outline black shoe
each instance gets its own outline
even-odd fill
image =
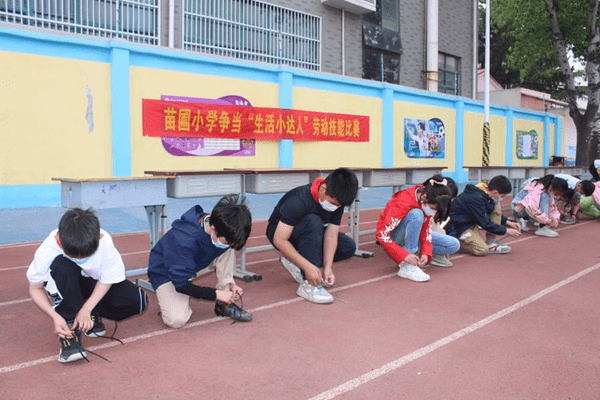
[[[99,316],[98,312],[92,312],[91,317],[91,318],[94,323],[93,327],[87,332],[84,334],[88,337],[101,337],[105,335],[106,333],[105,326],[102,321],[101,317]]]
[[[252,320],[252,315],[239,307],[236,304],[232,303],[228,305],[220,301],[216,301],[214,312],[218,316],[222,316],[229,317],[237,321],[243,322],[247,322]]]
[[[81,341],[81,332],[77,330],[73,332],[74,336],[73,338],[67,339],[60,338],[61,350],[59,356],[58,361],[62,363],[66,363],[78,360],[86,357],[87,354],[85,349],[83,349]]]

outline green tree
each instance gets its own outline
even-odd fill
[[[600,100],[600,30],[598,26],[598,10],[600,0],[491,0],[491,22],[499,31],[510,35],[512,42],[506,54],[507,68],[518,70],[521,82],[550,82],[562,80],[560,87],[549,88],[552,94],[561,94],[562,99],[569,104],[569,115],[573,118],[577,131],[577,166],[589,166],[594,158],[600,158],[600,119],[598,115]],[[569,50],[585,67],[585,74],[587,81],[587,89],[576,87],[575,73],[568,56]],[[585,112],[580,112],[577,103],[578,96],[585,92],[589,100]]]

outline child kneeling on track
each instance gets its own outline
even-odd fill
[[[243,248],[250,234],[252,221],[250,212],[243,197],[231,194],[220,199],[210,214],[204,212],[201,206],[197,205],[193,207],[172,223],[172,228],[164,234],[151,251],[149,260],[148,277],[156,292],[161,311],[160,314],[164,324],[172,328],[180,328],[185,325],[191,316],[190,298],[215,302],[214,313],[219,316],[226,316],[238,321],[246,322],[252,319],[251,315],[236,305],[234,301],[240,299],[243,293],[242,288],[236,285],[233,278],[235,263],[235,251]],[[199,272],[213,266],[217,276],[217,288],[198,286],[193,283]]]
[[[433,179],[429,186],[416,185],[404,190],[396,191],[381,214],[377,222],[376,238],[383,248],[399,267],[398,276],[407,279],[417,282],[427,282],[431,277],[422,270],[431,260],[433,254],[451,254],[457,252],[460,244],[456,238],[437,232],[431,232],[434,221],[442,221],[447,218],[452,196],[452,192],[445,179]]]
[[[509,221],[506,217],[502,215],[501,202],[506,195],[511,192],[512,186],[508,178],[502,175],[498,175],[491,179],[488,184],[481,182],[476,185],[468,184],[465,189],[452,203],[450,213],[450,222],[447,228],[448,233],[460,240],[461,250],[467,253],[478,256],[484,256],[488,254],[495,254],[508,253],[512,251],[510,247],[497,241],[495,236],[500,235],[521,236],[521,231],[518,223]],[[479,233],[479,227],[487,232],[485,241]]]
[[[593,183],[589,181],[582,181],[581,188],[582,196],[579,201],[579,210],[580,212],[578,218],[585,216],[589,217],[596,218],[600,217],[600,182]]]
[[[300,186],[289,191],[280,199],[269,218],[266,233],[267,238],[282,255],[280,262],[299,285],[296,294],[312,303],[323,304],[333,303],[334,297],[324,288],[333,286],[335,282],[333,263],[351,258],[356,251],[356,243],[346,234],[339,232],[341,219],[344,212],[344,206],[350,206],[355,200],[358,189],[358,180],[354,172],[345,168],[337,168],[325,178],[317,178],[310,184]]]
[[[53,230],[36,251],[34,259],[26,272],[30,284],[29,291],[34,303],[54,321],[54,333],[59,337],[61,348],[58,361],[64,363],[86,358],[88,350],[84,349],[81,342],[81,331],[89,337],[100,337],[105,335],[105,327],[101,318],[120,321],[143,312],[147,307],[147,296],[145,292],[126,279],[124,263],[109,234],[100,228],[100,224],[95,214],[91,209],[85,210],[74,208],[66,211],[59,223],[58,230]]]
[[[522,231],[529,231],[525,219],[526,217],[530,218],[539,223],[539,227],[534,234],[549,237],[558,237],[560,234],[551,228],[557,228],[560,222],[560,213],[557,208],[555,199],[561,198],[568,188],[567,181],[550,174],[540,178],[534,179],[524,185],[526,186],[513,198],[511,206],[513,215],[518,221]]]
[[[425,181],[422,186],[426,187],[432,184],[432,182],[441,181],[445,179],[447,183],[447,185],[450,189],[452,194],[451,196],[452,202],[458,194],[458,187],[456,183],[453,179],[449,177],[445,177],[440,174],[436,174],[430,178]],[[453,264],[449,258],[449,254],[432,254],[432,258],[430,264],[435,266],[444,267],[448,268],[453,266]],[[432,232],[437,232],[443,234],[448,233],[444,230],[444,226],[449,222],[450,218],[449,217],[445,220],[439,222],[434,220],[432,226]]]

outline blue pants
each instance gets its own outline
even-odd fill
[[[423,212],[419,209],[415,208],[410,211],[402,220],[398,226],[389,237],[408,252],[414,254],[420,250],[420,243],[419,239],[425,218]],[[433,254],[452,254],[457,252],[460,247],[460,242],[454,237],[436,232],[432,232],[431,235],[432,236]]]

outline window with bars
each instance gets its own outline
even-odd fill
[[[321,21],[320,17],[256,0],[184,0],[183,21],[183,49],[254,61],[286,65],[304,69],[321,71]]]
[[[159,0],[0,0],[0,21],[80,34],[110,38],[120,37],[132,42],[159,45]]]
[[[440,52],[438,60],[438,91],[444,93],[459,95],[460,93],[460,59]]]

